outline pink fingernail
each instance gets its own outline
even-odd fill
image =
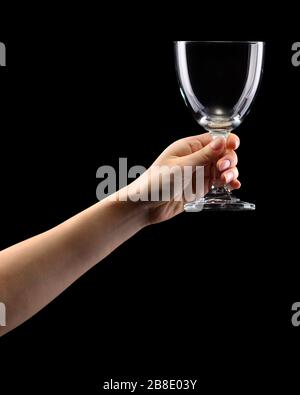
[[[225,177],[226,183],[230,183],[233,179],[234,178],[234,174],[231,172],[227,172],[229,173],[225,174]]]
[[[224,161],[220,163],[219,168],[220,171],[223,171],[229,168],[231,163],[230,162],[229,160],[224,160]]]

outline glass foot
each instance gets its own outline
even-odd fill
[[[255,204],[242,201],[231,194],[227,189],[222,187],[211,191],[203,198],[199,200],[194,202],[188,203],[184,206],[185,212],[197,212],[205,210],[216,211],[248,211],[255,210]]]

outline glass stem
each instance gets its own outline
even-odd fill
[[[225,185],[220,182],[220,173],[217,168],[216,163],[212,166],[211,172],[212,180],[210,191],[210,193],[211,193],[219,195],[222,194],[229,194],[230,192],[227,185],[225,183]],[[215,139],[221,137],[227,140],[227,138],[230,133],[230,131],[222,130],[220,131],[212,130],[209,132],[213,139]]]

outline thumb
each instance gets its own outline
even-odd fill
[[[216,161],[223,153],[226,147],[226,140],[222,137],[218,137],[210,142],[210,143],[201,149],[189,155],[182,157],[183,165],[199,166],[203,166]]]

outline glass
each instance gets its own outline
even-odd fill
[[[185,102],[192,112],[197,122],[211,134],[213,138],[222,136],[226,139],[231,131],[239,126],[247,114],[255,96],[261,79],[264,55],[264,43],[257,41],[174,41],[175,47],[176,68],[181,92]],[[218,178],[218,173],[214,165],[212,178],[213,182],[209,193],[202,199],[185,205],[185,211],[216,210],[254,210],[256,206],[252,203],[244,202],[233,196],[227,185],[220,185]]]

